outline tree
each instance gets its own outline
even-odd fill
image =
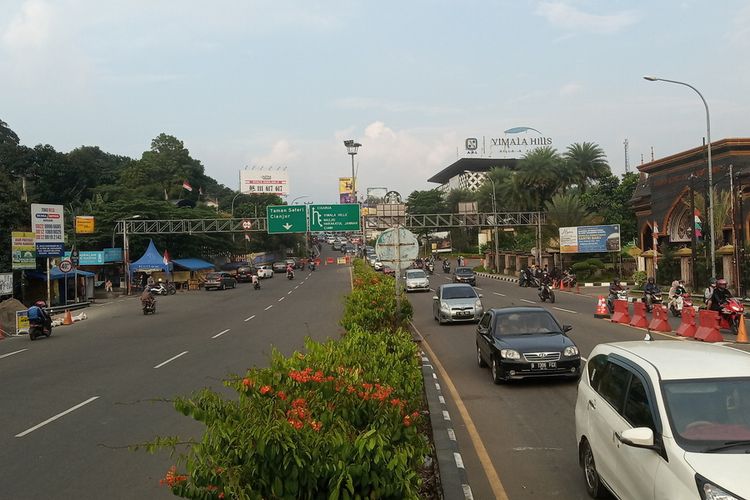
[[[15,132],[9,127],[7,123],[0,119],[0,144],[9,144],[14,146],[18,146],[20,142],[19,138]]]
[[[637,219],[631,207],[630,202],[638,180],[638,175],[632,172],[623,175],[621,179],[611,174],[603,176],[596,185],[592,186],[587,192],[581,194],[581,201],[590,213],[600,214],[603,224],[620,224],[621,241],[625,242],[630,241],[637,236]]]
[[[559,228],[587,225],[592,225],[601,223],[602,217],[589,211],[577,194],[556,194],[545,206],[547,213],[547,224],[544,230],[544,240],[551,242],[553,247],[559,248]]]
[[[597,144],[588,142],[573,144],[567,147],[563,157],[569,168],[571,180],[577,185],[581,193],[585,193],[592,181],[597,181],[611,175],[610,167],[607,162],[605,153]]]
[[[446,212],[446,206],[443,193],[437,189],[430,189],[432,190],[414,191],[410,194],[406,202],[408,213],[413,214],[434,214]]]
[[[523,204],[519,208],[525,210],[539,210],[560,189],[566,184],[566,179],[563,160],[554,148],[548,147],[542,147],[529,152],[520,161],[517,176],[517,186],[523,188]]]
[[[476,201],[477,197],[477,194],[467,189],[453,189],[445,197],[445,205],[448,212],[454,213],[458,213],[458,204],[462,202],[469,202]]]

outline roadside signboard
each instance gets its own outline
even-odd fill
[[[29,332],[29,327],[28,310],[23,310],[21,311],[16,311],[16,334],[27,333]]]
[[[316,205],[314,204],[310,206],[310,230],[314,232],[329,231],[360,231],[360,213],[358,204],[346,204]]]
[[[243,229],[249,230],[252,229],[252,221],[250,220],[244,220],[243,219],[242,224]]]
[[[44,257],[51,257],[63,255],[64,245],[64,205],[31,204],[31,226],[35,236],[35,240],[37,251],[37,256]]]
[[[268,228],[267,230],[268,234],[279,234],[302,233],[307,231],[307,205],[270,205],[266,207],[267,213]]]
[[[12,232],[12,269],[36,269],[36,250],[33,232]]]
[[[13,273],[0,273],[0,295],[11,295],[13,292]]]
[[[383,264],[395,269],[402,271],[410,267],[418,256],[419,246],[418,240],[414,234],[406,229],[402,228],[392,228],[386,230],[380,235],[376,241],[375,249],[377,257]]]
[[[570,227],[559,227],[560,249],[560,253],[587,253],[610,252],[616,252],[620,251],[620,226],[617,224],[613,225],[584,226]]]
[[[75,232],[78,234],[90,234],[95,232],[95,220],[93,216],[75,216]]]
[[[75,262],[74,255],[69,252],[64,252],[63,258],[68,259],[77,267],[80,265],[84,266],[99,265],[104,265],[106,261],[106,256],[105,251],[77,251],[78,259],[78,263]]]
[[[73,265],[71,261],[67,259],[60,261],[59,267],[60,271],[64,273],[68,273],[72,271],[73,267]]]

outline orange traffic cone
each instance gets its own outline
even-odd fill
[[[610,318],[610,314],[604,298],[602,295],[599,295],[596,310],[594,316],[596,318]]]
[[[72,316],[70,312],[70,310],[66,310],[65,313],[63,321],[63,325],[69,325],[73,324],[73,321]]]
[[[740,315],[739,320],[738,331],[736,339],[736,343],[748,343],[748,339],[745,322],[744,315]]]
[[[565,290],[565,284],[564,280],[560,280],[559,283],[559,289],[561,290]]]

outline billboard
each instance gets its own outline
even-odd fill
[[[339,177],[339,200],[341,204],[350,204],[355,202],[353,195],[352,177]]]
[[[62,255],[64,246],[64,205],[31,204],[31,226],[35,236],[37,256],[42,257],[52,257]]]
[[[620,226],[617,224],[613,225],[584,226],[570,227],[559,227],[560,249],[560,253],[584,253],[615,252],[620,251]]]
[[[11,295],[13,292],[13,273],[0,273],[0,295]]]
[[[95,220],[93,216],[75,216],[75,232],[78,234],[90,234],[95,232]]]
[[[382,187],[372,187],[367,189],[367,194],[366,203],[372,206],[374,206],[379,203],[383,203],[386,195],[388,191],[388,188]]]
[[[253,169],[245,169],[240,171],[240,192],[247,194],[273,194],[284,197],[288,196],[289,192],[289,184],[288,173],[286,169]]]
[[[11,232],[12,242],[12,269],[36,269],[36,250],[34,238],[35,234],[32,232]]]
[[[444,231],[440,232],[428,233],[428,240],[430,247],[430,251],[433,253],[448,253],[452,252],[452,248],[451,233],[448,231]]]

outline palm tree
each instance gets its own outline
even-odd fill
[[[591,213],[585,206],[578,195],[574,194],[556,194],[545,205],[547,213],[547,225],[544,231],[544,237],[550,244],[553,248],[559,248],[559,228],[588,225],[593,225],[601,223],[601,216]]]
[[[595,181],[611,173],[604,151],[596,143],[584,142],[582,143],[575,143],[567,147],[566,151],[563,156],[570,170],[571,178],[570,180],[577,184],[582,194],[585,193],[587,187],[591,181]]]
[[[562,159],[555,149],[550,147],[542,147],[527,153],[520,162],[517,175],[519,184],[525,188],[524,193],[528,201],[526,208],[533,210],[538,210],[560,189],[564,171]]]

